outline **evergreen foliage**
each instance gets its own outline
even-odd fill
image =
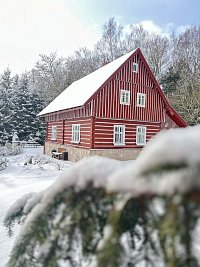
[[[21,232],[14,246],[7,267],[31,266],[35,267],[42,266],[65,266],[80,267],[84,266],[119,267],[141,266],[142,265],[156,267],[164,266],[168,267],[199,266],[199,257],[194,248],[199,242],[195,237],[200,218],[199,199],[200,157],[199,153],[200,145],[199,136],[200,128],[197,126],[184,129],[175,129],[173,134],[168,130],[150,142],[133,164],[127,166],[117,161],[96,157],[86,158],[72,166],[68,171],[49,188],[39,194],[26,196],[16,202],[6,216],[4,222],[10,235],[14,223],[19,221],[22,225]]]
[[[0,143],[4,143],[11,138],[12,134],[13,127],[12,125],[12,121],[14,106],[13,100],[14,96],[14,93],[12,89],[12,82],[11,71],[8,69],[6,69],[0,78]]]
[[[17,132],[20,140],[28,140],[31,136],[40,143],[44,143],[45,130],[45,126],[43,122],[40,123],[36,115],[42,110],[44,106],[44,102],[41,96],[35,92],[30,90],[29,79],[28,74],[24,74],[20,77],[16,75],[15,77],[11,77],[11,71],[8,69],[6,69],[0,79],[0,140],[0,144],[4,145],[7,141],[11,141],[14,132]]]
[[[174,71],[172,67],[170,67],[168,71],[167,71],[165,75],[163,75],[160,81],[161,86],[162,84],[163,90],[166,94],[175,92],[177,90],[178,86],[178,81],[180,80],[180,76],[179,73]]]

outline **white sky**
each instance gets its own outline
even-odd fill
[[[192,13],[191,6],[194,10],[198,10],[196,6],[191,4],[190,0],[166,0],[162,0],[163,5],[160,4],[160,0],[149,0],[149,5],[143,0],[79,0],[0,0],[0,74],[6,67],[10,67],[13,73],[20,73],[23,71],[31,69],[39,58],[39,54],[45,54],[49,55],[52,52],[57,51],[57,55],[66,57],[73,54],[73,52],[83,46],[90,48],[97,42],[101,35],[102,30],[102,26],[109,18],[113,17],[117,18],[122,25],[136,24],[141,23],[145,28],[162,34],[166,34],[175,27],[178,30],[183,30],[187,25],[191,25],[199,21],[199,14],[197,19]],[[183,17],[180,9],[180,5],[188,10]],[[198,6],[199,0],[191,0]],[[187,9],[186,2],[190,3]]]
[[[55,0],[0,0],[0,34],[1,38],[0,47],[0,60],[1,64],[0,68],[0,72],[8,66],[14,71],[20,72],[26,69],[31,68],[38,59],[38,55],[42,53],[47,54],[57,51],[59,55],[69,55],[73,53],[75,49],[84,46],[91,48],[93,44],[97,41],[101,30],[95,23],[91,24],[87,24],[77,18],[62,0],[57,1]]]

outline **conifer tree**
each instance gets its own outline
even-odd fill
[[[11,76],[11,72],[10,69],[6,69],[0,78],[0,143],[4,144],[6,141],[11,139],[13,131],[12,118],[13,120],[13,112],[14,106],[13,99],[14,93],[12,87],[13,80]]]

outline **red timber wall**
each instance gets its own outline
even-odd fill
[[[96,118],[95,121],[94,144],[94,148],[98,149],[99,147],[100,149],[107,148],[113,148],[117,149],[122,148],[138,148],[141,146],[136,145],[136,127],[139,126],[146,126],[147,128],[146,137],[147,141],[157,133],[160,131],[160,123],[156,122],[152,123],[144,122],[136,122],[129,120],[113,120],[100,118]],[[113,145],[113,139],[114,125],[125,125],[125,146],[119,146]]]
[[[91,141],[92,141],[90,133],[91,129],[91,123],[92,121],[90,117],[85,117],[87,118],[81,118],[71,119],[59,121],[51,121],[47,122],[47,136],[46,141],[50,141],[51,143],[68,145],[76,147],[89,148],[91,147]],[[81,139],[79,144],[75,144],[71,142],[72,138],[72,124],[80,124],[81,138]],[[51,136],[52,126],[57,126],[57,139],[55,140],[51,140]]]
[[[115,74],[110,81],[107,82],[94,96],[89,105],[92,111],[93,117],[115,118],[126,119],[138,121],[151,122],[160,122],[164,121],[165,114],[164,107],[164,103],[161,97],[157,91],[156,86],[147,67],[145,63],[140,56],[136,54],[130,58],[128,62],[117,72]],[[120,89],[129,90],[130,92],[130,105],[124,105],[120,104]],[[136,106],[138,92],[146,94],[146,104],[145,108]],[[138,63],[138,73],[134,73],[132,70],[132,66],[133,62]]]

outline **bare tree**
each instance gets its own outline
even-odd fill
[[[56,52],[55,52],[48,55],[50,56],[44,55],[40,55],[40,59],[35,65],[30,74],[30,77],[32,86],[32,90],[40,91],[43,96],[45,97],[47,104],[66,88],[67,81],[67,76],[65,68],[65,59],[61,57],[59,59],[57,56]]]
[[[154,33],[150,33],[144,29],[142,25],[130,25],[130,28],[131,32],[126,34],[125,38],[124,39],[123,46],[127,52],[137,48],[139,47],[141,49],[145,56],[154,74],[158,80],[160,79],[163,73],[169,65],[170,61],[170,42],[169,38],[162,36],[159,34]]]
[[[67,74],[68,80],[68,85],[69,85],[76,80],[77,80],[87,75],[97,69],[100,65],[94,52],[93,52],[85,47],[84,47],[74,52],[73,56],[67,58],[65,64],[65,69]]]
[[[117,58],[123,54],[122,47],[123,27],[116,22],[115,18],[111,18],[104,24],[103,29],[103,31],[102,36],[99,42],[97,42],[96,46],[95,51],[104,62],[108,61],[108,62],[112,61]]]

